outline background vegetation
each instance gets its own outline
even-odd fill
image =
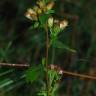
[[[60,66],[65,70],[77,73],[93,75],[94,77],[96,74],[96,31],[96,1],[94,0],[57,0],[56,2],[55,9],[54,7],[55,11],[56,12],[54,16],[59,18],[60,19],[64,18],[68,20],[69,24],[67,28],[59,35],[59,39],[71,48],[76,50],[76,53],[71,52],[64,49],[60,49],[60,50],[57,49],[55,57],[55,64]],[[33,3],[34,4],[35,0],[0,0],[0,62],[11,63],[16,63],[36,65],[41,62],[41,60],[45,53],[44,52],[44,35],[43,30],[38,29],[32,30],[28,28],[32,25],[32,22],[25,17],[24,14],[25,13],[27,8],[32,7]],[[25,78],[24,71],[25,73],[26,68],[1,67],[3,66],[0,67],[0,90],[1,88],[0,96],[7,96],[7,95],[11,96],[15,95],[14,93],[19,96],[36,96],[34,95],[36,91],[37,89],[38,91],[38,84],[36,81],[34,84],[30,84],[26,83]],[[96,81],[67,75],[63,74],[60,86],[58,93],[59,92],[60,96],[95,96],[96,94]]]

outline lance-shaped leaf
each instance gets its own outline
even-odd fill
[[[70,48],[58,40],[56,40],[53,44],[54,47],[57,48],[63,48],[71,52],[75,53],[77,51],[75,50]]]

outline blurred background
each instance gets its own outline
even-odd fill
[[[56,13],[54,15],[60,19],[65,18],[69,23],[68,27],[59,35],[59,39],[65,44],[71,48],[76,50],[76,53],[73,53],[67,50],[63,49],[56,49],[55,61],[55,65],[56,64],[60,66],[65,70],[78,73],[84,74],[88,74],[94,76],[96,76],[96,1],[94,0],[57,0],[55,5],[54,7]],[[32,7],[32,5],[34,5],[35,0],[0,0],[0,62],[8,63],[29,64],[38,64],[41,60],[44,55],[44,34],[42,29],[29,30],[29,28],[32,24],[32,21],[28,20],[24,15],[26,11],[27,8]],[[0,67],[0,96],[31,96],[36,96],[34,92],[39,88],[36,88],[38,83],[37,82],[33,84],[27,84],[24,78],[24,72],[27,68],[16,68]],[[60,87],[58,91],[60,95],[61,96],[96,96],[96,81],[75,77],[64,75],[62,78]]]

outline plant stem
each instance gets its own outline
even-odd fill
[[[50,87],[49,84],[48,71],[48,53],[49,47],[48,49],[49,45],[49,41],[48,34],[47,22],[45,26],[46,36],[46,58],[45,62],[46,72],[46,86],[47,92],[47,96],[50,96],[50,89],[49,91]]]
[[[52,55],[51,64],[54,64],[55,54],[55,49],[56,48],[52,47]]]

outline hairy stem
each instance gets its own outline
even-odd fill
[[[50,96],[50,89],[49,91],[50,87],[49,84],[48,71],[48,48],[49,50],[48,46],[49,48],[49,44],[48,31],[47,24],[45,25],[46,37],[46,58],[45,62],[46,72],[46,86],[47,92],[47,96]]]

